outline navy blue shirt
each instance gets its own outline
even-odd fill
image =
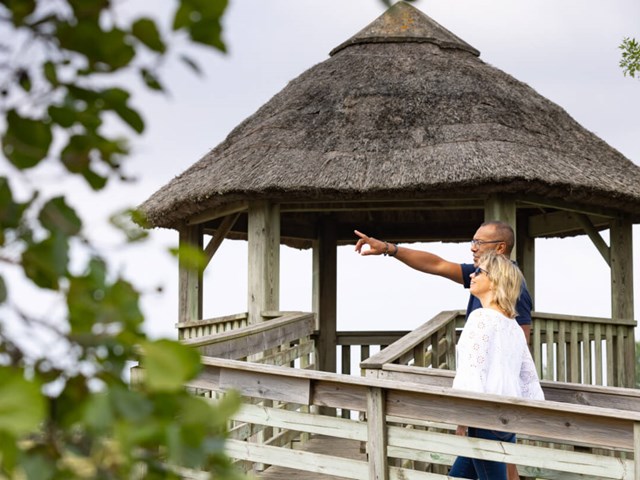
[[[516,309],[517,313],[516,320],[520,325],[530,325],[532,322],[531,318],[532,302],[531,298],[525,283],[523,282],[520,295],[516,304]],[[474,272],[476,267],[472,264],[461,264],[463,280],[463,284],[465,288],[470,288],[470,275]],[[480,300],[473,295],[470,295],[466,315],[467,319],[470,314],[474,310],[482,307]]]

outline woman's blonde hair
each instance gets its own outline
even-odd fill
[[[486,272],[493,285],[494,301],[510,318],[515,318],[518,313],[516,310],[516,304],[519,297],[524,279],[520,269],[507,257],[493,251],[489,251],[481,256],[478,263]]]

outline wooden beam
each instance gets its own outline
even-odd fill
[[[387,449],[387,430],[386,423],[385,392],[380,388],[369,388],[367,394],[367,424],[368,430],[367,447],[369,467],[369,474],[368,478],[374,480],[388,480]]]
[[[240,211],[236,213],[232,214],[225,217],[207,245],[204,251],[206,258],[206,264],[208,265],[214,255],[240,215]]]
[[[574,235],[584,230],[583,224],[579,222],[576,215],[583,215],[579,213],[564,211],[553,211],[555,212],[544,213],[537,215],[533,215],[529,217],[528,226],[529,235],[535,238],[558,236],[567,234]],[[596,229],[606,229],[609,225],[610,218],[596,215],[585,215]]]
[[[218,208],[200,213],[191,217],[188,221],[188,225],[196,225],[204,223],[239,212],[247,211],[248,205],[246,201],[240,201],[242,202],[237,202],[226,204]]]
[[[610,218],[615,218],[619,215],[619,211],[612,209],[605,208],[592,205],[585,205],[573,202],[567,202],[562,200],[558,200],[531,195],[526,195],[526,196],[518,198],[518,205],[525,207],[530,206],[536,206],[544,208],[551,208],[570,212],[581,213],[589,215],[597,215]]]
[[[574,217],[582,227],[604,259],[607,265],[611,266],[610,253],[610,249],[586,214],[574,213]]]
[[[179,306],[178,319],[179,323],[189,322],[198,320],[202,318],[202,271],[192,267],[192,263],[185,260],[184,255],[179,255],[178,263],[179,265]],[[179,248],[186,247],[193,248],[198,250],[202,250],[202,238],[201,229],[198,225],[183,227],[179,232]]]
[[[248,323],[257,323],[263,321],[262,312],[266,310],[279,310],[279,304],[280,218],[278,206],[263,201],[252,203],[249,207],[248,222]]]

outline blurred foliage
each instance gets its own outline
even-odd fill
[[[129,151],[126,139],[110,134],[104,122],[115,119],[134,136],[145,131],[144,117],[132,103],[130,91],[117,83],[120,74],[137,75],[143,88],[163,93],[162,68],[177,39],[225,52],[221,23],[227,0],[176,0],[170,30],[163,32],[151,1],[149,15],[127,21],[118,10],[120,3],[107,0],[1,0],[0,5],[0,96],[2,153],[14,178],[0,175],[0,263],[19,271],[30,285],[58,296],[65,308],[58,326],[25,313],[4,274],[0,274],[0,307],[28,331],[46,330],[52,345],[62,345],[67,353],[63,363],[50,358],[45,348],[33,353],[8,333],[6,318],[0,324],[0,478],[49,480],[60,479],[151,479],[180,478],[179,469],[192,468],[207,472],[210,478],[233,478],[237,477],[223,451],[227,419],[239,402],[231,393],[215,404],[188,393],[182,385],[199,374],[201,366],[198,353],[172,340],[152,340],[144,334],[139,292],[129,281],[111,272],[104,257],[83,232],[83,220],[65,195],[50,198],[28,176],[30,171],[45,164],[83,181],[96,192],[112,181],[128,180],[120,168]],[[141,241],[147,235],[135,224],[143,221],[134,210],[115,213],[109,221],[131,241]],[[132,360],[140,360],[145,370],[132,389],[127,380]],[[198,64],[186,54],[176,53],[186,67],[199,74]],[[16,195],[15,177],[32,187],[26,195]]]
[[[620,67],[621,67],[625,76],[628,75],[635,78],[636,74],[640,74],[640,43],[634,38],[625,38],[619,47],[622,51],[620,63]]]

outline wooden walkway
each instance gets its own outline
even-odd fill
[[[360,451],[361,443],[358,441],[317,435],[312,437],[309,441],[304,444],[303,450],[310,452],[329,455],[333,456],[366,461],[366,454]],[[342,479],[346,477],[340,477],[288,468],[277,466],[272,466],[267,469],[256,476],[257,478],[267,480],[321,480]]]

